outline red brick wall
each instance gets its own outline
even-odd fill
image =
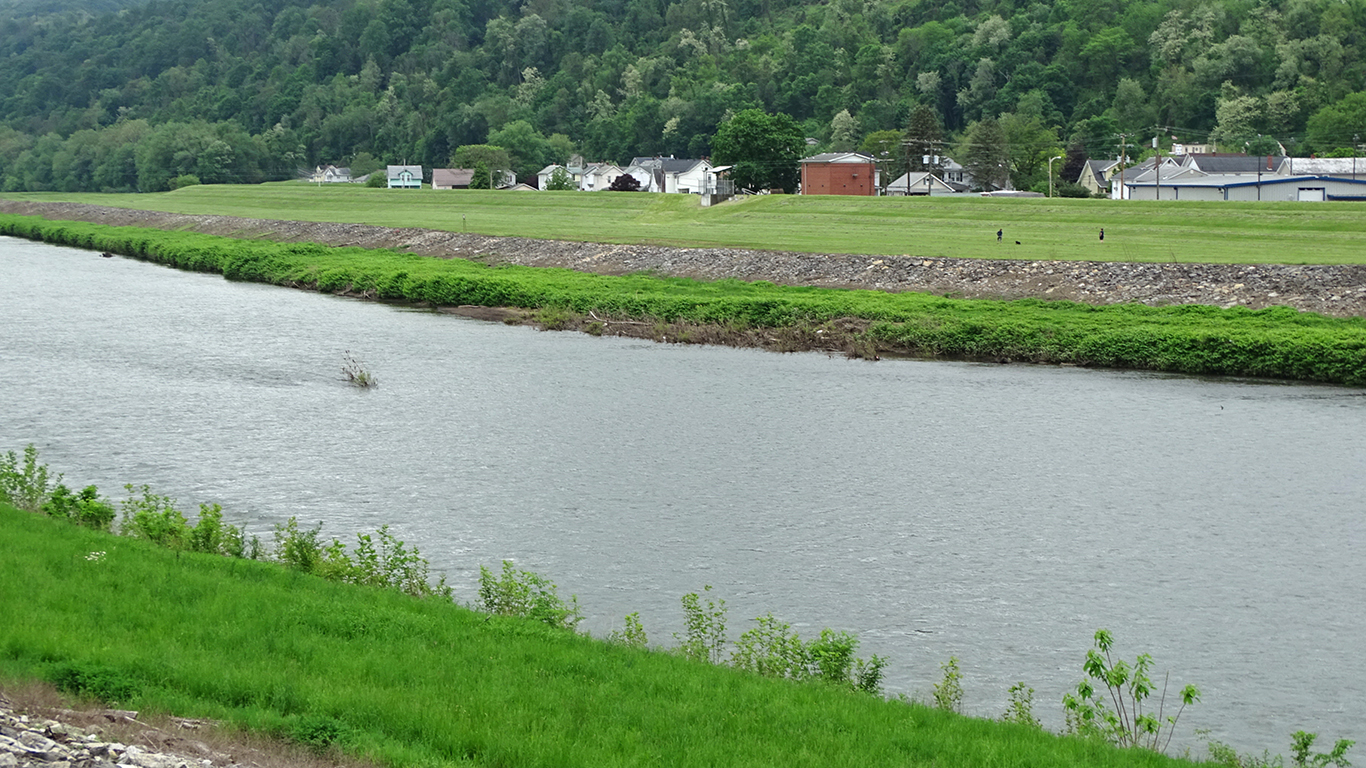
[[[874,183],[874,165],[870,163],[813,163],[802,163],[802,194],[860,195],[871,196],[875,194]]]

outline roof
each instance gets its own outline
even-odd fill
[[[707,161],[698,159],[682,159],[671,157],[637,157],[632,159],[632,165],[637,165],[649,169],[658,169],[668,173],[684,173]]]
[[[824,153],[802,159],[800,162],[805,163],[848,163],[867,164],[874,163],[875,159],[872,156],[855,152],[833,152],[831,153]]]
[[[1118,165],[1118,161],[1112,160],[1087,160],[1076,183],[1080,183],[1087,174],[1091,174],[1095,184],[1104,187],[1107,183],[1106,179],[1108,172]]]
[[[1289,158],[1289,166],[1292,173],[1301,174],[1326,175],[1366,175],[1366,157],[1360,158]]]
[[[557,164],[551,164],[546,167],[537,173],[538,176],[543,175],[548,175],[553,173],[557,169],[563,169],[568,170],[564,166]]]
[[[1366,180],[1359,180],[1337,176],[1313,175],[1297,175],[1293,176],[1273,175],[1264,176],[1260,181],[1245,174],[1224,174],[1220,175],[1207,175],[1169,182],[1167,178],[1162,179],[1161,186],[1204,187],[1218,187],[1270,186],[1293,183],[1297,184],[1309,181],[1334,182],[1366,186]],[[1149,178],[1132,181],[1126,180],[1125,186],[1156,186],[1155,180]]]
[[[469,187],[474,173],[473,169],[453,168],[455,169],[433,169],[432,186]]]
[[[1285,161],[1285,157],[1264,155],[1258,156],[1196,155],[1188,155],[1189,162],[1202,171],[1209,173],[1241,173],[1274,172]]]
[[[422,166],[418,165],[388,165],[387,170],[388,178],[396,178],[406,170],[412,175],[420,178],[422,175]]]
[[[951,192],[958,191],[948,184],[928,172],[920,171],[905,174],[888,184],[887,191],[895,191],[908,193],[913,190],[918,191],[922,189],[927,191],[932,188],[937,188],[941,190]]]

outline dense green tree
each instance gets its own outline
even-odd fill
[[[1366,91],[1350,94],[1336,104],[1319,109],[1308,121],[1308,139],[1313,148],[1325,152],[1340,148],[1350,148],[1366,139]]]
[[[911,112],[905,136],[905,149],[909,162],[909,169],[913,171],[936,171],[943,163],[934,158],[943,156],[946,151],[943,142],[943,131],[938,116],[933,108],[922,103]]]
[[[1221,0],[1173,5],[1126,0],[1072,0],[1058,4],[868,2],[863,5],[812,0],[613,0],[385,0],[338,4],[307,0],[178,0],[173,3],[87,2],[80,14],[46,13],[68,0],[15,0],[0,35],[0,127],[0,182],[6,189],[164,189],[175,176],[194,174],[207,183],[293,178],[298,170],[361,155],[443,166],[460,146],[503,142],[520,177],[565,159],[576,147],[595,160],[659,154],[708,156],[718,125],[747,109],[787,113],[803,126],[802,133],[842,148],[859,146],[860,134],[908,126],[922,109],[939,118],[940,140],[961,141],[970,122],[1012,114],[1032,116],[1101,157],[1116,154],[1119,132],[1150,135],[1153,125],[1168,125],[1186,141],[1204,141],[1210,133],[1231,146],[1269,135],[1302,152],[1349,148],[1353,139],[1351,94],[1366,71],[1366,17],[1352,4],[1297,0],[1247,4]],[[1017,176],[1030,159],[1012,158]]]
[[[998,121],[992,118],[986,118],[970,125],[960,145],[959,154],[963,165],[972,178],[975,188],[985,191],[1004,189],[1010,179],[1011,165],[1011,156],[1005,133]]]
[[[858,150],[873,157],[877,163],[882,183],[885,186],[906,170],[906,157],[902,143],[902,134],[895,130],[884,130],[869,133],[860,145]]]
[[[712,142],[714,162],[719,165],[732,165],[731,177],[739,187],[750,189],[781,189],[787,192],[795,192],[799,181],[798,164],[805,146],[803,133],[795,120],[783,113],[770,114],[758,109],[751,109],[740,112],[719,126]]]

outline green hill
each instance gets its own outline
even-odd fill
[[[184,174],[208,183],[289,178],[324,161],[369,169],[384,161],[446,166],[458,146],[490,142],[507,148],[522,178],[578,149],[590,160],[625,162],[642,155],[708,156],[718,122],[747,107],[792,115],[817,149],[865,146],[890,152],[889,172],[925,153],[966,155],[980,136],[994,135],[1017,188],[1045,183],[1047,159],[1068,150],[1062,179],[1076,179],[1082,159],[1117,154],[1122,133],[1136,155],[1155,136],[1162,144],[1216,141],[1228,148],[1255,152],[1347,152],[1366,132],[1366,95],[1354,94],[1366,72],[1366,7],[1361,0],[1268,0],[1255,4],[1216,0],[1074,0],[1049,4],[997,0],[931,3],[920,0],[531,0],[274,0],[160,0],[104,14],[100,4],[61,14],[22,15],[0,22],[0,180],[5,190],[159,191]],[[919,107],[936,117],[943,133],[918,122],[912,147],[898,142]],[[973,132],[979,121],[998,121],[999,132]]]
[[[72,682],[128,707],[222,720],[402,766],[450,764],[538,766],[866,766],[870,765],[1001,766],[1156,766],[1185,764],[1148,751],[1120,749],[1009,724],[967,718],[818,684],[789,682],[689,661],[676,655],[609,644],[528,620],[489,616],[440,600],[419,600],[391,591],[339,584],[267,563],[160,549],[142,541],[92,531],[0,506],[0,616],[0,675],[12,681],[42,677]]]

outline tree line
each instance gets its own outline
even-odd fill
[[[520,179],[577,151],[591,160],[623,162],[640,155],[711,156],[719,125],[746,109],[790,117],[812,150],[864,148],[898,171],[926,156],[971,154],[1020,188],[1045,183],[1048,158],[1067,152],[1065,176],[1075,177],[1081,159],[1116,155],[1125,134],[1131,155],[1154,137],[1259,152],[1352,154],[1366,134],[1366,0],[1067,0],[1051,4],[1018,0],[831,0],[331,0],[160,0],[97,14],[46,0],[0,11],[0,185],[7,190],[160,191],[186,175],[207,183],[283,179],[318,163],[449,165],[460,146],[491,144],[505,148]]]

